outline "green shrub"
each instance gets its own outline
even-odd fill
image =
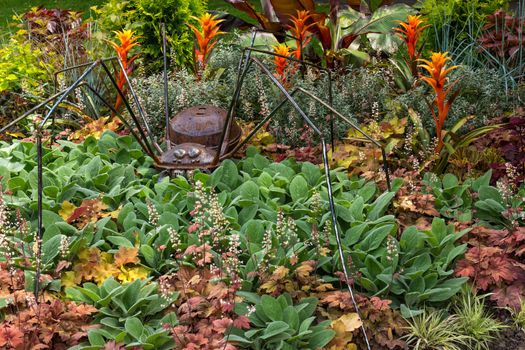
[[[295,305],[289,294],[283,294],[277,298],[266,295],[260,296],[256,294],[242,292],[238,294],[247,297],[249,303],[256,309],[249,317],[252,327],[246,332],[230,335],[228,339],[241,347],[255,350],[264,349],[268,350],[272,349],[305,350],[313,350],[321,348],[329,343],[335,335],[335,331],[328,329],[330,324],[329,320],[318,324],[314,323],[317,299],[313,298],[305,298]],[[246,309],[248,305],[243,303],[240,307]]]
[[[467,39],[469,35],[476,34],[478,29],[482,27],[486,20],[487,16],[493,13],[497,10],[508,6],[508,0],[424,0],[421,5],[421,10],[430,25],[427,31],[427,40],[431,50],[438,51],[449,51],[448,47],[451,42],[457,39],[457,43],[462,40]]]
[[[163,310],[177,298],[178,292],[166,299],[159,294],[157,284],[138,279],[131,283],[121,285],[112,278],[108,278],[101,286],[90,283],[86,283],[81,287],[66,289],[68,298],[95,306],[99,312],[94,322],[101,324],[100,328],[88,330],[88,338],[91,346],[103,347],[108,341],[122,342],[127,345],[148,349],[173,349],[173,340],[165,327],[166,324],[174,326],[178,323],[174,312],[169,312],[164,315]],[[74,349],[82,349],[85,347],[79,346]]]
[[[125,1],[115,0],[110,0],[102,7],[96,11],[98,15],[98,22],[101,30],[109,31],[125,28],[132,29],[141,37],[141,48],[146,62],[151,69],[157,70],[162,67],[162,44],[160,28],[160,23],[165,22],[169,46],[177,66],[191,66],[193,59],[193,36],[186,23],[192,21],[191,17],[200,15],[206,10],[206,0],[187,1],[183,0],[166,0],[162,1],[152,0],[129,0]]]
[[[9,43],[0,48],[0,92],[9,91],[23,91],[30,94],[38,95],[42,92],[41,88],[48,75],[47,67],[40,59],[42,53],[38,50],[34,50],[29,42],[24,42],[21,37],[17,36],[10,39]]]

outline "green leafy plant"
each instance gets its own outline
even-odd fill
[[[161,2],[152,0],[135,0],[123,1],[111,0],[95,11],[98,15],[97,22],[101,30],[120,30],[124,28],[134,30],[137,36],[141,37],[140,42],[145,61],[151,69],[157,70],[161,68],[161,49],[162,45],[160,29],[160,22],[165,23],[168,42],[170,46],[176,65],[184,67],[190,67],[193,61],[193,43],[191,31],[186,24],[190,22],[192,16],[201,16],[205,9],[205,3],[200,0],[191,1],[171,0]]]
[[[517,310],[513,308],[506,308],[510,313],[515,326],[522,330],[524,333],[525,331],[525,299],[521,299],[523,300],[520,300],[520,304],[518,310]]]
[[[408,333],[404,338],[409,346],[416,350],[440,350],[444,349],[451,350],[460,350],[469,344],[469,337],[463,334],[459,330],[459,325],[458,317],[454,315],[447,315],[446,312],[425,310],[423,314],[407,320],[408,324]]]
[[[93,329],[88,332],[89,343],[93,346],[103,346],[109,341],[122,342],[130,346],[138,346],[144,349],[171,349],[174,342],[163,325],[176,325],[177,321],[174,312],[167,313],[163,316],[162,311],[176,299],[178,294],[174,293],[164,297],[158,294],[157,285],[144,280],[136,280],[131,283],[123,285],[116,282],[113,278],[109,278],[99,287],[91,283],[85,283],[83,287],[71,288],[66,288],[66,293],[69,298],[95,306],[100,311],[94,320],[103,326],[97,329]],[[77,349],[83,349],[80,345]]]
[[[287,294],[283,294],[277,298],[266,295],[260,295],[239,292],[240,296],[244,297],[249,304],[240,305],[241,308],[255,307],[254,311],[248,316],[252,325],[251,329],[241,334],[231,334],[228,339],[242,348],[257,349],[274,349],[278,348],[287,349],[308,349],[313,350],[323,347],[331,341],[335,334],[334,330],[328,329],[329,321],[314,324],[317,299],[313,298],[305,298],[297,304],[293,303],[291,297]]]
[[[29,94],[40,95],[43,91],[41,90],[42,82],[47,80],[48,76],[48,67],[40,59],[43,53],[39,50],[33,50],[31,44],[23,41],[23,37],[19,35],[12,38],[7,45],[0,46],[0,92],[9,91],[18,91],[22,90]]]
[[[430,38],[429,43],[434,50],[447,51],[447,47],[443,47],[454,34],[452,28],[454,28],[458,31],[463,31],[463,36],[457,39],[464,40],[467,35],[469,27],[475,25],[482,26],[486,21],[487,17],[499,9],[507,7],[508,2],[504,0],[447,0],[443,1],[435,0],[423,0],[420,11],[424,14],[432,28],[428,33]]]
[[[469,191],[471,187],[470,181],[460,182],[458,178],[452,174],[445,174],[441,179],[436,175],[432,173],[426,173],[423,178],[423,184],[426,185],[426,192],[434,195],[436,207],[440,214],[447,218],[457,218],[463,221],[469,221],[472,217],[471,207],[473,202]],[[487,181],[487,185],[491,175],[481,178],[478,182]]]
[[[460,291],[462,285],[466,283],[467,278],[452,278],[448,277],[453,273],[453,261],[464,253],[466,249],[466,244],[460,245],[456,243],[468,230],[456,233],[452,225],[447,226],[442,219],[434,218],[431,229],[421,232],[414,227],[409,227],[403,232],[399,241],[389,235],[395,226],[387,224],[369,231],[366,237],[353,247],[351,253],[353,265],[360,271],[360,277],[356,278],[356,282],[368,291],[377,295],[388,294],[395,300],[396,305],[400,305],[404,315],[412,315],[422,311],[416,309],[424,303],[439,303],[447,300]],[[385,241],[385,245],[381,246],[381,241]]]
[[[485,302],[486,295],[473,295],[469,288],[464,288],[463,292],[459,297],[455,308],[455,312],[458,318],[458,321],[461,332],[469,337],[468,345],[470,349],[481,350],[489,350],[491,341],[495,339],[498,333],[507,327],[495,319],[494,319],[486,309]]]

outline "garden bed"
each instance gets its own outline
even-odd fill
[[[455,4],[425,0],[419,8],[373,1],[363,13],[330,2],[317,7],[311,2],[268,1],[276,15],[243,1],[227,1],[221,6],[264,29],[281,30],[275,34],[246,32],[247,23],[221,14],[207,14],[219,4],[179,1],[111,0],[101,4],[88,21],[72,10],[33,9],[19,18],[19,31],[0,47],[0,292],[0,347],[7,349],[311,349],[521,349],[525,340],[525,210],[525,125],[522,41],[511,41],[525,24],[522,13],[511,12],[508,1],[492,0],[479,7],[479,0]],[[241,139],[229,140],[231,155],[220,145],[202,145],[206,138],[181,146],[165,128],[166,121],[191,107],[214,105],[218,140],[230,107]],[[54,107],[37,104],[59,91],[68,91]],[[159,20],[165,21],[169,54],[163,57]],[[192,140],[198,114],[187,119]],[[223,157],[214,164],[213,151],[219,149]],[[119,58],[96,63],[90,61],[115,55]],[[81,66],[57,74],[51,72],[75,65]],[[238,68],[247,67],[240,80]],[[287,103],[279,103],[292,90]]]

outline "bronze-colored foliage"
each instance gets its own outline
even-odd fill
[[[67,301],[63,301],[48,293],[43,293],[37,303],[33,294],[24,290],[25,279],[23,271],[10,267],[4,263],[0,263],[0,283],[2,297],[6,298],[7,306],[4,310],[5,318],[0,327],[0,345],[1,349],[16,350],[51,349],[63,350],[78,344],[87,336],[87,330],[93,326],[88,326],[92,316],[97,310],[91,306]]]
[[[179,321],[179,325],[172,329],[172,334],[176,344],[176,349],[193,349],[208,350],[217,349],[236,350],[235,346],[227,342],[225,336],[231,327],[248,329],[250,324],[246,317],[236,315],[233,311],[235,303],[235,292],[239,286],[233,285],[228,285],[221,280],[220,271],[212,271],[206,267],[195,268],[183,266],[175,274],[161,276],[160,281],[162,292],[167,293],[175,291],[181,293],[175,304]]]
[[[356,295],[356,300],[362,317],[362,321],[368,335],[372,349],[376,350],[389,349],[408,349],[406,343],[400,339],[406,332],[406,323],[398,311],[391,309],[390,304],[391,300],[383,300],[377,297],[368,297],[361,295]],[[322,314],[334,320],[345,314],[356,312],[348,292],[338,291],[333,291],[319,294],[320,300],[320,305],[324,307]],[[366,348],[360,328],[356,328],[353,332],[353,341],[358,345],[358,349]]]
[[[476,225],[468,237],[469,248],[464,258],[457,263],[456,270],[457,275],[471,278],[475,287],[481,291],[493,293],[490,298],[500,306],[509,306],[516,309],[520,309],[520,300],[525,299],[525,265],[522,260],[525,255],[525,227],[517,227],[512,230],[501,230],[491,229]]]

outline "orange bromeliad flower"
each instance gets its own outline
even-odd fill
[[[134,36],[133,31],[130,30],[114,31],[116,35],[119,43],[109,41],[109,44],[113,47],[117,54],[125,70],[128,75],[132,72],[132,64],[134,60],[138,57],[138,54],[130,58],[128,58],[130,52],[134,47],[138,45],[137,41],[139,37]],[[119,70],[119,71],[116,75],[116,81],[119,88],[124,92],[125,88],[126,80],[123,70]],[[115,105],[115,109],[118,110],[118,109],[122,103],[121,97],[118,93]]]
[[[214,37],[225,33],[220,31],[218,25],[224,20],[215,18],[218,16],[206,13],[200,17],[192,17],[199,23],[201,30],[190,24],[187,25],[191,28],[195,35],[197,40],[197,46],[195,49],[195,54],[198,74],[204,70],[207,64],[209,56],[213,48],[219,40]]]
[[[288,61],[287,59],[283,57],[275,56],[274,61],[274,63],[276,67],[276,76],[281,79],[282,82],[286,81],[285,80],[285,71],[287,67]],[[276,54],[288,57],[289,55],[290,57],[290,48],[284,44],[280,44],[278,45],[272,46],[273,49]]]
[[[436,95],[431,106],[431,111],[436,127],[436,133],[438,140],[438,144],[436,150],[439,154],[443,146],[442,129],[446,118],[449,112],[450,107],[456,96],[446,99],[451,90],[458,80],[454,81],[446,90],[445,85],[449,79],[448,79],[447,74],[458,67],[456,66],[447,67],[447,63],[450,59],[447,52],[444,53],[433,53],[430,60],[419,59],[425,64],[421,64],[420,67],[428,71],[430,75],[420,78],[432,87]],[[437,114],[436,116],[435,108],[437,108]]]
[[[310,32],[310,28],[316,24],[312,21],[312,17],[308,10],[298,11],[297,12],[297,16],[291,16],[292,25],[289,26],[289,29],[292,35],[296,37],[297,48],[294,52],[296,58],[299,59],[302,57],[302,50],[308,43],[311,39]],[[312,22],[308,25],[307,22]]]
[[[114,43],[116,42],[109,41],[110,45],[114,48],[117,53],[122,62],[127,62],[127,57],[132,48],[138,45],[137,41],[139,37],[135,37],[133,32],[130,30],[124,30],[120,31],[114,31],[120,44]],[[130,60],[130,62],[134,60],[136,56]]]
[[[405,22],[398,21],[400,24],[400,28],[395,28],[396,31],[399,32],[401,37],[405,42],[407,46],[409,57],[411,61],[415,61],[419,58],[419,54],[417,51],[417,44],[422,33],[424,29],[428,27],[428,25],[421,26],[424,22],[420,15],[414,16],[410,14]]]

